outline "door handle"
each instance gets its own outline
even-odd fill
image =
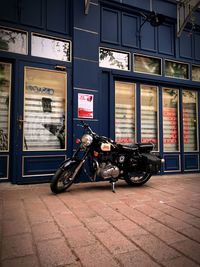
[[[24,120],[23,121],[21,114],[17,120],[20,131],[21,130],[23,126]]]

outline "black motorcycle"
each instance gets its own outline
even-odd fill
[[[153,174],[156,174],[160,171],[163,161],[158,154],[152,152],[154,147],[153,143],[145,143],[135,144],[132,146],[127,146],[119,144],[104,136],[100,136],[94,132],[92,130],[87,124],[82,121],[80,126],[84,128],[87,133],[84,134],[81,139],[75,141],[80,145],[71,158],[66,159],[59,168],[52,179],[50,186],[53,193],[59,193],[63,192],[68,188],[76,181],[79,174],[83,170],[93,183],[96,181],[97,177],[109,181],[112,185],[112,191],[115,192],[115,184],[118,179],[122,179],[126,181],[129,186],[140,186],[147,182]]]

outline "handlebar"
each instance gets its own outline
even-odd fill
[[[81,126],[83,128],[87,130],[92,134],[94,135],[96,134],[92,131],[91,127],[82,120],[81,121],[81,125],[77,125],[77,126]]]

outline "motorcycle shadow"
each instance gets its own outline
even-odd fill
[[[108,191],[109,193],[113,190],[112,189],[111,183],[110,183],[106,181],[98,181],[96,182],[82,182],[73,184],[66,192],[87,192],[97,192]],[[118,190],[121,191],[121,190],[134,189],[129,186],[123,181],[118,181],[115,186],[115,190],[117,194]]]

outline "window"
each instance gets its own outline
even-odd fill
[[[161,75],[161,59],[153,57],[146,56],[142,55],[134,54],[134,71],[136,72],[152,74],[157,75]]]
[[[136,143],[135,142],[135,84],[131,83],[122,82],[116,81],[115,84],[115,141],[119,143],[128,144]]]
[[[62,72],[26,67],[25,72],[24,104],[24,150],[47,150],[66,149],[66,122],[65,118],[66,110],[66,73]]]
[[[114,69],[125,70],[127,71],[130,70],[130,62],[129,64],[130,58],[130,54],[127,52],[122,52],[104,48],[100,48],[99,55],[99,66],[101,67]]]
[[[192,65],[192,79],[193,81],[197,81],[200,82],[200,66]]]
[[[152,142],[155,146],[155,150],[158,150],[158,111],[157,113],[158,106],[157,87],[153,86],[145,85],[141,85],[141,142]]]
[[[28,36],[27,32],[21,31],[22,30],[17,30],[5,28],[0,28],[0,50],[9,52],[22,54],[27,55],[28,51]]]
[[[198,112],[197,111],[197,92],[193,91],[185,90],[183,90],[183,118],[184,138],[184,151],[187,152],[194,151],[198,150],[198,133],[197,124],[198,126],[197,116]]]
[[[55,38],[44,36],[43,36],[36,34],[32,34],[32,40],[31,55],[34,56],[45,58],[53,59],[67,62],[71,61],[71,45],[70,41],[58,39],[59,38]]]
[[[168,77],[176,78],[181,79],[189,79],[189,65],[185,63],[178,62],[167,60],[165,60],[165,76]]]
[[[178,113],[179,100],[178,102],[179,97],[178,90],[176,89],[167,88],[163,88],[163,141],[164,151],[166,152],[171,151],[169,152],[174,152],[179,151],[179,131],[178,127],[179,119],[179,111]]]
[[[4,152],[9,150],[9,133],[10,127],[9,123],[10,113],[10,99],[11,79],[11,64],[2,62],[0,62],[0,152]]]

